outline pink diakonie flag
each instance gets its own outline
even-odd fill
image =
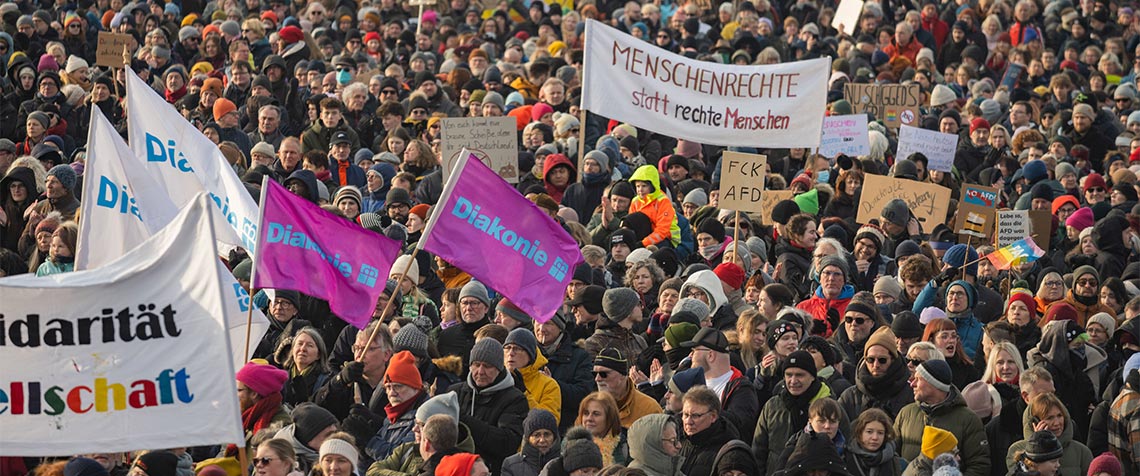
[[[262,186],[260,230],[252,287],[293,290],[329,301],[331,312],[361,330],[370,320],[379,297],[384,289],[392,264],[400,253],[401,244],[324,210],[312,203],[297,196],[267,177]]]
[[[464,150],[456,163],[437,205],[433,209],[419,244],[420,248],[436,255],[461,269],[508,298],[521,309],[542,323],[548,321],[562,304],[562,298],[575,266],[583,260],[576,241],[553,219],[471,154]]]

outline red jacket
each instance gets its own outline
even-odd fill
[[[814,319],[812,334],[821,336],[827,339],[838,329],[845,313],[846,308],[854,294],[854,288],[850,285],[845,285],[839,296],[833,299],[828,299],[823,296],[821,289],[817,289],[810,298],[799,303],[795,307],[811,314]],[[834,309],[836,314],[829,316],[829,309]]]
[[[918,40],[912,37],[908,44],[902,47],[898,46],[896,41],[892,39],[891,43],[884,49],[884,53],[888,54],[891,60],[894,60],[897,56],[902,56],[910,60],[912,65],[916,64],[916,56],[923,46]]]
[[[949,27],[946,23],[936,16],[932,18],[928,18],[923,14],[921,22],[922,29],[931,33],[934,38],[937,49],[940,51],[943,44],[950,31]]]

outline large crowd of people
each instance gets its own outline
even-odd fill
[[[265,178],[347,219],[405,245],[366,329],[345,325],[321,299],[284,289],[249,290],[271,325],[235,378],[246,445],[143,449],[119,453],[0,458],[3,476],[238,476],[586,475],[717,476],[1135,476],[1140,474],[1140,15],[1132,2],[1104,0],[867,0],[854,26],[838,24],[834,0],[687,0],[437,1],[423,7],[390,0],[187,0],[40,2],[17,0],[0,7],[0,276],[72,272],[90,113],[96,107],[126,136],[126,68],[130,68],[213,142],[255,198]],[[868,155],[824,157],[812,149],[733,148],[767,155],[765,189],[793,192],[762,216],[718,207],[722,147],[689,137],[671,137],[581,109],[584,24],[594,19],[691,60],[760,66],[830,56],[827,115],[853,114],[844,87],[854,83],[917,84],[921,102],[915,125],[959,137],[951,171],[934,170],[923,152],[897,157],[898,131],[870,116]],[[442,118],[514,117],[519,137],[517,189],[578,242],[585,261],[574,269],[559,312],[543,322],[453,264],[424,252],[410,256],[442,191]],[[989,239],[960,239],[957,209],[964,183],[997,188],[996,207],[1049,212],[1052,223],[1033,237],[1045,254],[1003,265]],[[870,173],[947,187],[952,195],[945,221],[922,219],[898,198],[858,222],[863,185]],[[127,35],[121,67],[98,66],[99,37],[104,31]],[[248,288],[252,263],[237,249],[225,262]]]

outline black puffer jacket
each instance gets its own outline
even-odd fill
[[[713,464],[720,449],[728,442],[740,438],[734,425],[730,424],[722,417],[718,417],[716,421],[706,429],[687,437],[681,450],[681,455],[684,459],[680,471],[687,476],[712,476],[716,474]]]
[[[788,286],[795,292],[798,300],[806,299],[811,296],[811,284],[810,275],[813,251],[793,245],[786,237],[779,237],[774,252],[777,257],[777,266],[782,265],[782,274],[778,281]]]
[[[468,426],[476,437],[476,452],[484,458],[492,474],[498,474],[504,459],[518,451],[523,437],[523,422],[529,411],[528,401],[525,395],[515,387],[514,378],[508,373],[502,372],[497,380],[487,388],[477,390],[469,374],[466,382],[454,385],[450,390],[457,393],[460,406],[460,421]]]

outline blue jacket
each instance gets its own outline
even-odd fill
[[[980,347],[983,334],[983,327],[979,320],[974,316],[973,309],[977,302],[976,291],[973,286],[969,286],[969,310],[957,316],[953,316],[948,313],[947,318],[951,319],[957,327],[960,342],[968,358],[974,360]],[[915,300],[911,310],[917,315],[921,315],[923,309],[936,305],[937,295],[945,290],[938,288],[934,280],[930,280]],[[952,284],[965,281],[956,281]]]
[[[346,184],[355,186],[362,190],[366,188],[367,183],[364,171],[359,166],[350,163],[347,169],[347,175]],[[331,180],[336,184],[342,184],[339,176],[340,168],[338,161],[330,157],[329,169],[331,176]]]

